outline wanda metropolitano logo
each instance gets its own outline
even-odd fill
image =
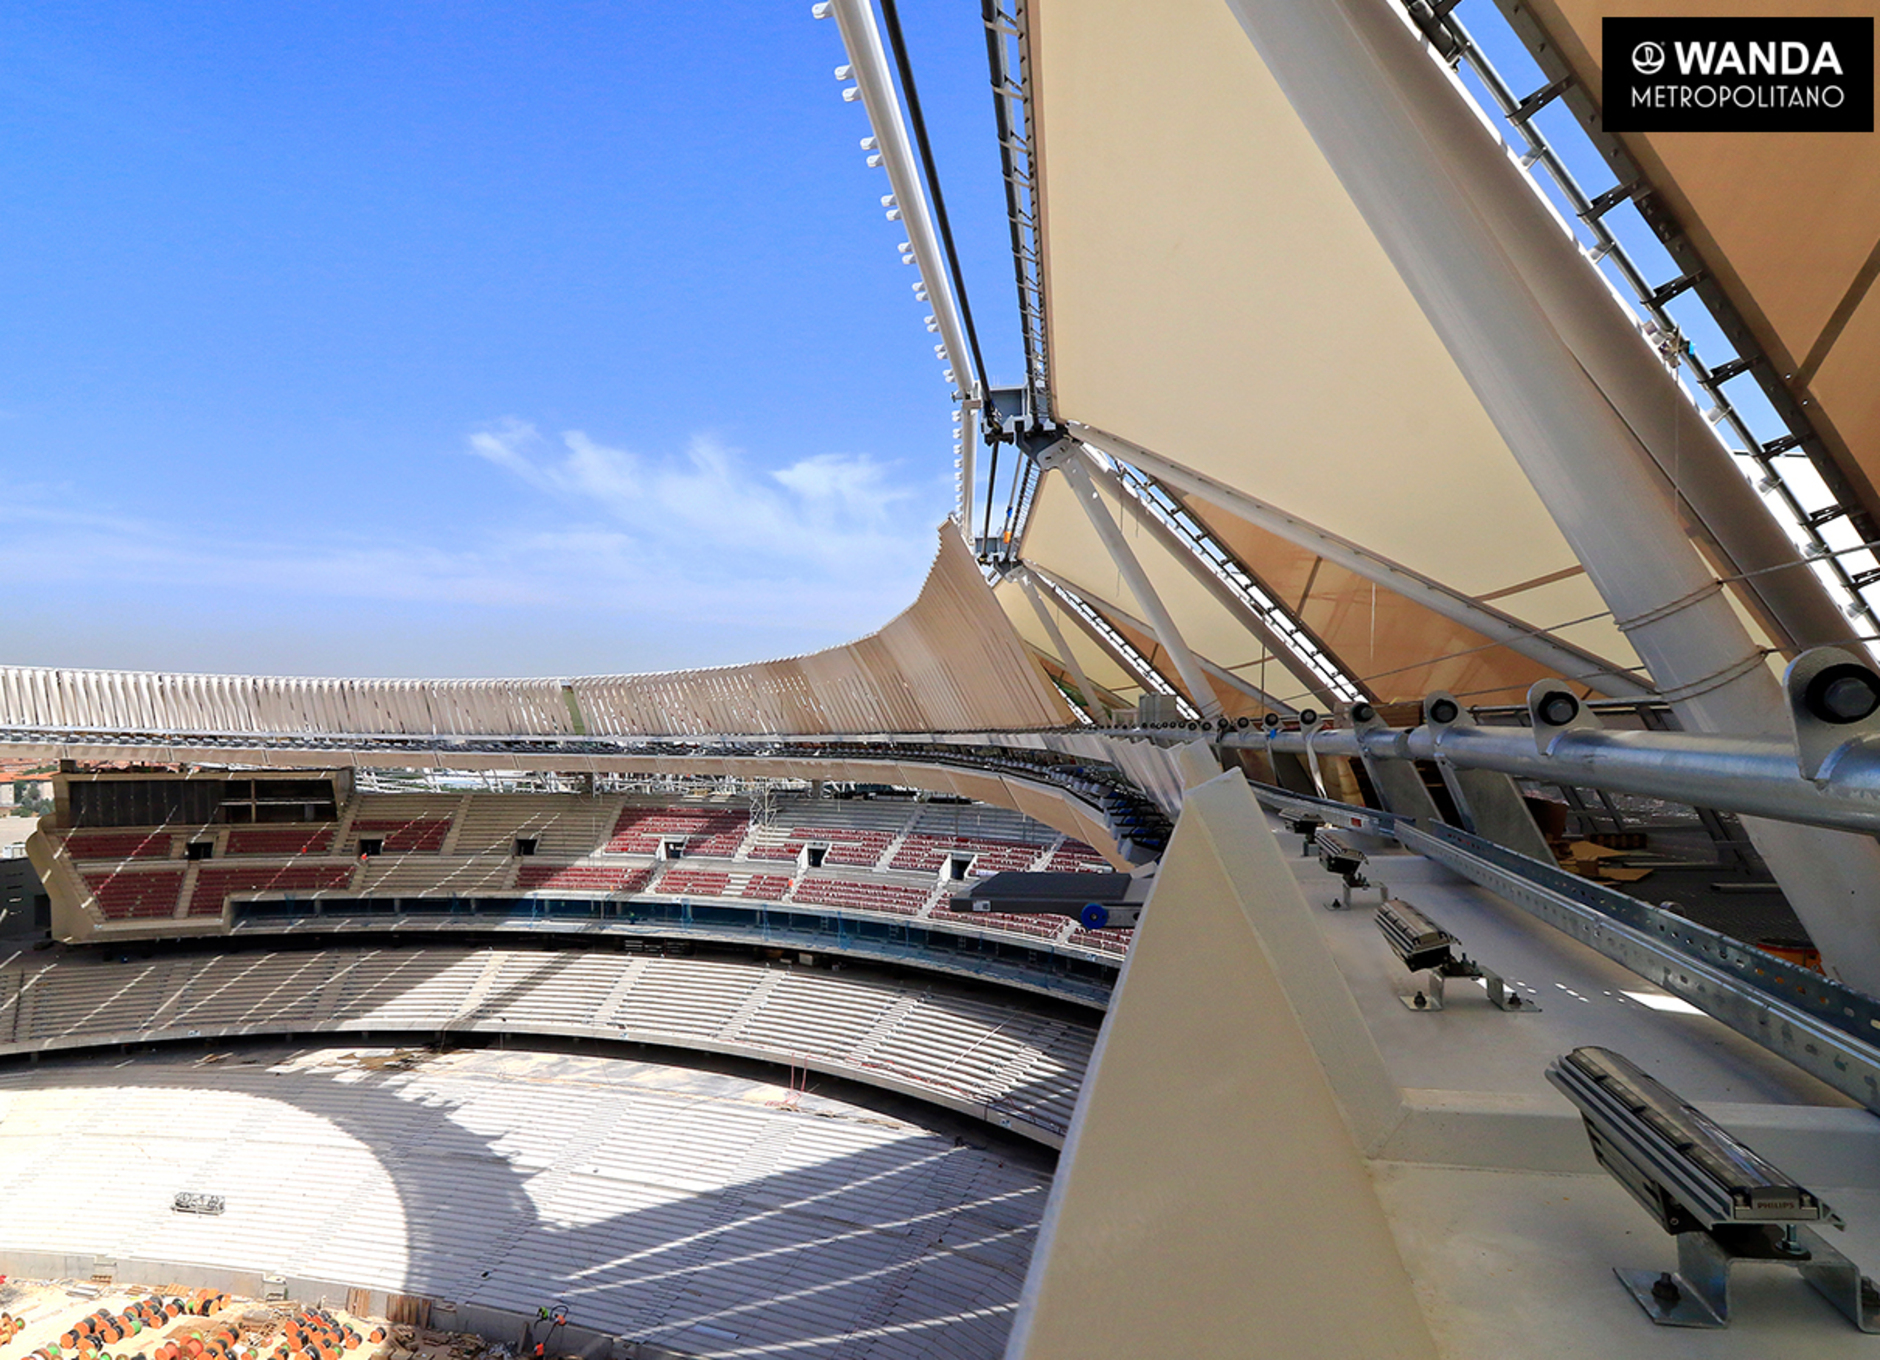
[[[1872,132],[1874,128],[1874,18],[1754,18],[1648,17],[1603,19],[1603,123],[1608,131]]]

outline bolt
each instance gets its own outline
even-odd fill
[[[1670,1272],[1662,1272],[1651,1288],[1651,1294],[1656,1301],[1668,1307],[1676,1304],[1681,1299],[1681,1290]]]

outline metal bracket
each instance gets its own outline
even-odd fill
[[[1445,1008],[1445,977],[1480,978],[1483,982],[1489,1003],[1499,1010],[1510,1013],[1538,1013],[1542,1008],[1508,987],[1501,976],[1476,964],[1465,957],[1454,971],[1437,968],[1428,970],[1426,985],[1409,995],[1400,995],[1399,999],[1409,1010],[1440,1012]]]
[[[1616,186],[1590,199],[1588,208],[1579,215],[1585,220],[1596,221],[1617,206],[1643,192],[1649,192],[1650,187],[1641,175],[1627,183]]]
[[[1536,681],[1530,688],[1526,698],[1531,727],[1538,753],[1547,758],[1554,742],[1563,732],[1579,730],[1603,730],[1603,722],[1572,693],[1566,682],[1556,679]]]
[[[1880,1332],[1880,1292],[1855,1264],[1812,1229],[1793,1223],[1785,1231],[1771,1227],[1733,1235],[1738,1240],[1729,1244],[1708,1230],[1689,1231],[1677,1235],[1679,1263],[1675,1273],[1615,1268],[1614,1273],[1656,1325],[1716,1329],[1730,1325],[1730,1268],[1738,1260],[1752,1260],[1794,1266],[1808,1282],[1863,1332]]]
[[[1570,87],[1573,83],[1573,76],[1564,76],[1525,98],[1507,115],[1510,122],[1523,127],[1542,109]]]
[[[1708,276],[1708,271],[1700,268],[1692,271],[1653,290],[1644,300],[1650,307],[1661,308],[1668,302]]]
[[[1339,896],[1326,903],[1328,910],[1349,910],[1353,907],[1352,894],[1354,890],[1375,889],[1379,895],[1379,906],[1389,901],[1390,897],[1388,886],[1380,881],[1369,881],[1361,873],[1353,875],[1342,881]]]
[[[1818,647],[1802,653],[1788,666],[1783,680],[1795,738],[1798,767],[1803,778],[1818,781],[1829,777],[1839,756],[1855,746],[1869,744],[1880,737],[1880,675],[1850,651],[1835,647]]]

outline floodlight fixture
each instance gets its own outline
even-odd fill
[[[1739,1259],[1790,1265],[1864,1332],[1880,1331],[1880,1290],[1808,1224],[1845,1225],[1827,1204],[1621,1054],[1601,1047],[1579,1047],[1550,1063],[1545,1076],[1579,1109],[1596,1159],[1666,1231],[1678,1238],[1678,1271],[1614,1270],[1617,1276],[1652,1320],[1660,1325],[1719,1328],[1729,1325],[1730,1267]]]
[[[845,102],[855,102],[861,98],[861,92],[858,86],[845,87],[842,92],[842,96]]]
[[[834,78],[838,81],[847,81],[854,77],[853,65],[845,64],[834,68]]]

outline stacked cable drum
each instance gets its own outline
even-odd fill
[[[217,1332],[214,1343],[204,1343],[197,1337],[165,1341],[154,1350],[112,1350],[146,1331],[153,1331],[184,1315],[208,1316],[227,1306],[229,1296],[209,1290],[198,1290],[186,1298],[152,1296],[118,1314],[102,1309],[82,1319],[55,1341],[29,1354],[28,1360],[181,1360],[212,1354],[223,1360],[237,1355],[233,1333]],[[23,1327],[23,1322],[0,1313],[0,1340],[9,1339]],[[257,1360],[256,1352],[250,1349],[242,1360]]]
[[[323,1309],[302,1309],[287,1323],[282,1340],[270,1353],[270,1360],[336,1360],[344,1352],[361,1345],[366,1340],[357,1331]],[[372,1332],[374,1342],[383,1341],[385,1334],[381,1327]]]

